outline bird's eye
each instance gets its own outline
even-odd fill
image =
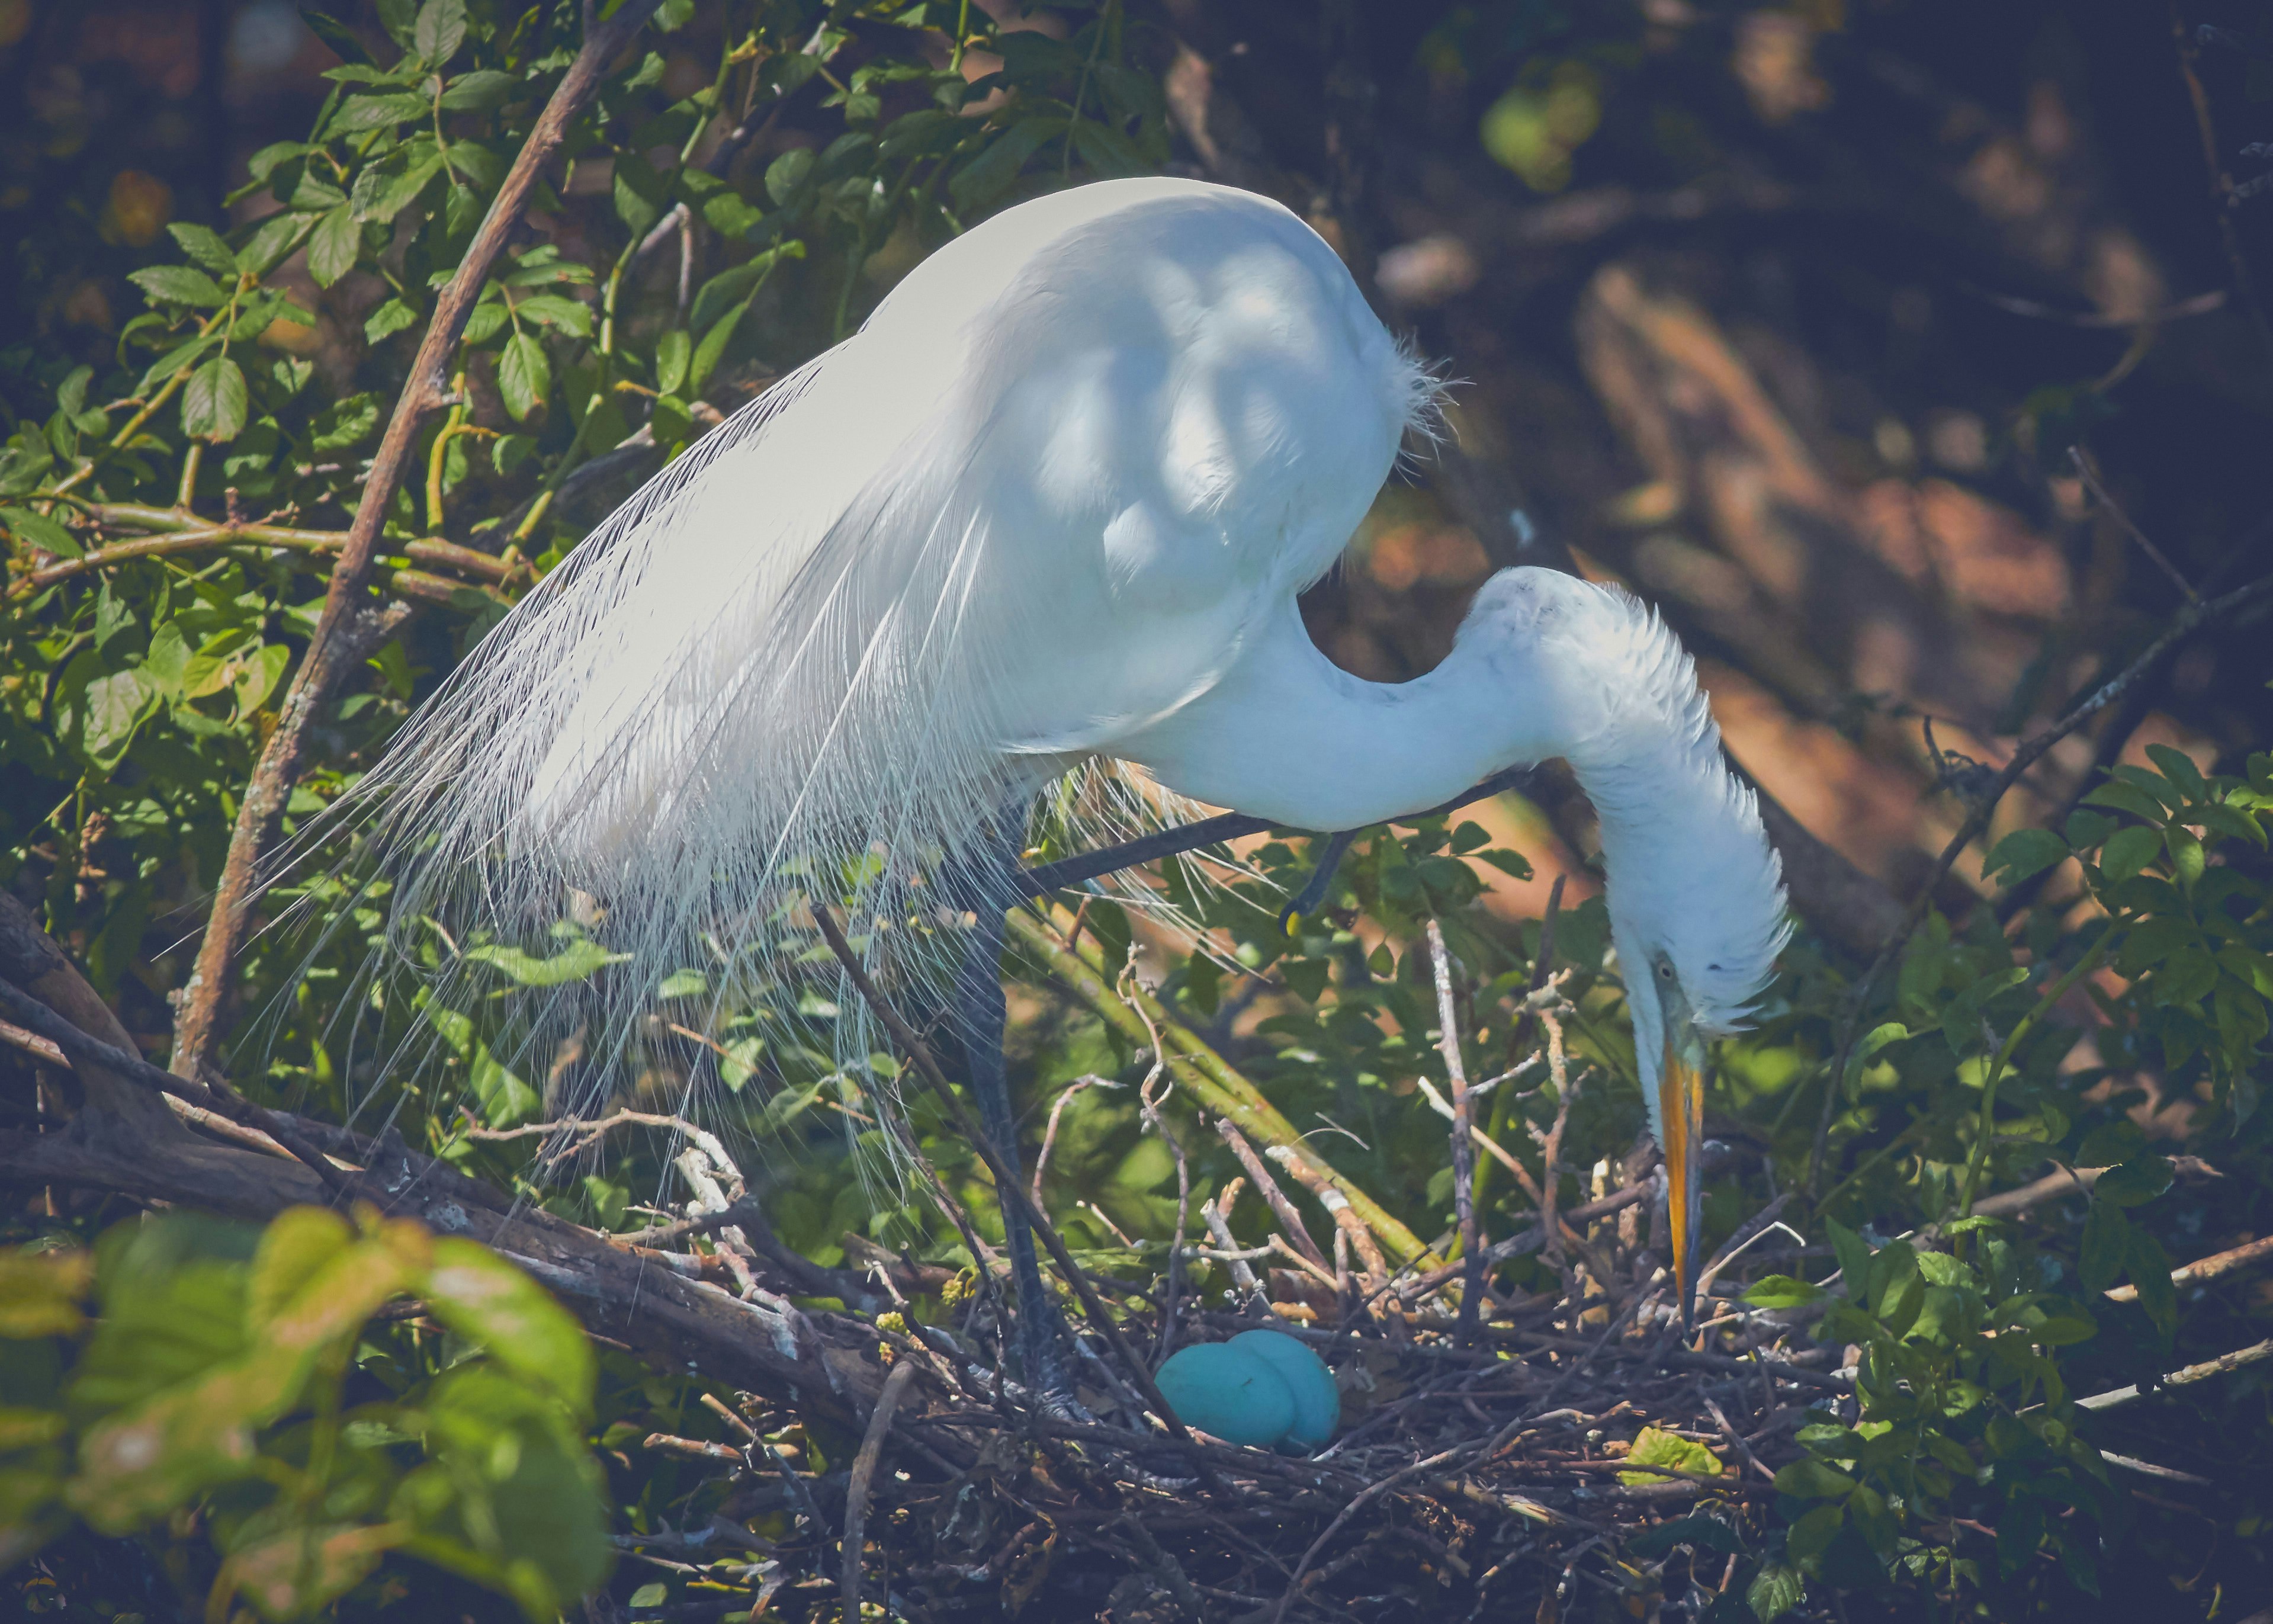
[[[1657,967],[1657,973],[1661,980],[1669,983],[1675,979],[1675,973],[1669,963],[1661,963]]]

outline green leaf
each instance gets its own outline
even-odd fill
[[[2083,797],[2085,804],[2107,807],[2131,814],[2159,825],[2168,816],[2166,809],[2157,801],[2130,784],[2118,780],[2112,780],[2095,788]]]
[[[2164,831],[2164,841],[2171,858],[2173,871],[2182,884],[2190,887],[2200,880],[2205,867],[2205,853],[2201,841],[2189,831],[2174,823]]]
[[[2142,1153],[2103,1174],[2092,1190],[2097,1201],[2127,1207],[2140,1205],[2164,1193],[2172,1182],[2173,1165],[2167,1156]]]
[[[425,97],[413,93],[356,96],[347,99],[334,117],[326,135],[334,138],[423,120],[430,115],[431,104]]]
[[[440,106],[446,111],[478,111],[494,107],[507,100],[521,82],[512,75],[483,68],[462,75],[452,81],[440,96]]]
[[[373,310],[365,321],[366,342],[376,344],[394,334],[416,325],[419,320],[419,312],[399,297],[386,300]]]
[[[2075,1157],[2075,1166],[2086,1168],[2112,1168],[2130,1159],[2145,1145],[2145,1135],[2136,1124],[2127,1119],[2119,1119],[2095,1129],[2084,1138]]]
[[[1773,1310],[1804,1307],[1824,1300],[1826,1293],[1808,1282],[1787,1275],[1770,1274],[1755,1282],[1743,1293],[1743,1300],[1752,1306]]]
[[[692,351],[690,337],[685,329],[674,328],[664,335],[658,343],[656,354],[656,387],[659,393],[667,395],[678,395],[687,377]]]
[[[252,657],[239,661],[233,687],[236,715],[241,718],[250,717],[262,706],[281,679],[290,662],[290,650],[287,645],[279,643],[265,645]]]
[[[1842,1499],[1856,1487],[1856,1479],[1812,1457],[1803,1457],[1789,1463],[1776,1473],[1774,1485],[1780,1492],[1799,1499]]]
[[[219,278],[234,279],[239,268],[236,256],[219,235],[206,226],[189,222],[173,222],[167,226],[167,230],[191,259]]]
[[[958,209],[967,213],[986,205],[1008,189],[1027,161],[1042,145],[1064,132],[1067,121],[1061,117],[1039,117],[1021,120],[994,139],[978,155],[963,166],[949,181],[949,190]],[[772,192],[772,174],[769,173],[769,191]],[[776,192],[776,202],[785,200]]]
[[[2180,789],[2188,801],[2201,801],[2209,798],[2209,788],[2199,768],[2186,754],[2168,745],[2153,743],[2146,746],[2146,754],[2168,779]]]
[[[587,938],[573,942],[561,951],[549,958],[537,958],[516,947],[485,944],[468,949],[462,956],[469,961],[491,966],[522,986],[555,987],[586,979],[604,966],[626,961],[630,955],[611,952],[598,943]]]
[[[669,189],[652,166],[637,153],[621,152],[614,159],[611,198],[618,215],[628,230],[636,235],[647,231],[663,214]]]
[[[514,306],[514,313],[527,320],[581,336],[589,336],[593,330],[591,308],[576,299],[556,294],[536,294],[522,297]]]
[[[1827,1220],[1827,1226],[1841,1269],[1842,1276],[1849,1298],[1859,1306],[1864,1306],[1872,1252],[1868,1244],[1857,1233],[1834,1220]]]
[[[21,507],[0,508],[0,519],[21,544],[67,558],[79,557],[84,550],[79,543],[58,520]]]
[[[324,1207],[297,1207],[279,1214],[262,1234],[246,1286],[245,1312],[248,1339],[257,1339],[321,1270],[355,1243],[353,1227],[341,1215]]]
[[[216,444],[234,439],[244,427],[248,406],[248,394],[245,376],[234,360],[224,355],[207,361],[192,375],[184,393],[182,416],[184,432]]]
[[[2098,1293],[2112,1286],[2123,1269],[2128,1251],[2132,1229],[2119,1207],[2114,1203],[2094,1200],[2088,1214],[2081,1239],[2078,1266],[2079,1279],[2085,1290]]]
[[[1984,862],[1984,879],[2002,876],[1999,883],[2009,888],[2062,862],[2071,854],[2068,844],[2060,835],[2044,829],[2025,828],[2015,830],[1997,842]]]
[[[2169,1336],[2174,1330],[2179,1305],[2169,1259],[2158,1241],[2145,1229],[2133,1226],[2124,1267],[2137,1291],[2140,1304],[2163,1335]]]
[[[296,248],[317,222],[318,216],[305,212],[278,214],[262,222],[235,257],[235,269],[255,278],[265,276]]]
[[[2119,831],[2104,844],[2100,862],[2103,877],[2110,883],[2119,883],[2136,875],[2158,855],[2162,845],[2158,829],[2133,825]]]
[[[1906,1040],[1913,1035],[1907,1026],[1900,1022],[1887,1022],[1876,1026],[1857,1043],[1849,1057],[1843,1089],[1849,1100],[1857,1098],[1862,1071],[1879,1052],[1892,1043]]]
[[[426,0],[418,12],[413,33],[413,48],[419,57],[431,67],[440,68],[458,51],[466,34],[466,15],[462,0]]]
[[[499,386],[508,411],[517,422],[524,420],[548,397],[551,387],[551,367],[541,342],[532,334],[515,332],[507,341],[499,364]]]
[[[154,300],[199,308],[217,308],[227,304],[229,297],[213,279],[199,270],[184,266],[155,266],[134,272],[128,278]]]
[[[310,239],[306,259],[311,275],[319,287],[328,288],[337,282],[356,263],[361,246],[360,226],[350,206],[342,204],[321,216]]]
[[[1786,1551],[1790,1559],[1797,1563],[1820,1554],[1844,1525],[1845,1516],[1842,1507],[1831,1503],[1815,1507],[1802,1515],[1787,1535]]]
[[[434,1242],[432,1267],[422,1291],[435,1316],[459,1334],[482,1344],[492,1362],[533,1387],[551,1394],[580,1421],[590,1414],[596,1371],[595,1354],[576,1321],[528,1275],[480,1245],[462,1239],[443,1238]]]
[[[1723,1466],[1705,1445],[1654,1426],[1645,1426],[1636,1437],[1625,1459],[1636,1465],[1660,1466],[1707,1476],[1722,1476]],[[1669,1480],[1648,1472],[1621,1472],[1618,1480],[1626,1486],[1639,1486]]]
[[[809,174],[815,161],[810,148],[796,147],[779,155],[768,167],[764,183],[768,195],[777,207],[786,205]]]
[[[1804,1584],[1797,1569],[1786,1564],[1767,1563],[1746,1589],[1745,1600],[1759,1624],[1767,1624],[1799,1605],[1804,1595]]]
[[[1744,1544],[1736,1530],[1716,1517],[1697,1513],[1658,1524],[1624,1544],[1624,1553],[1634,1559],[1651,1560],[1669,1554],[1675,1547],[1684,1545],[1728,1555],[1741,1554]]]
[[[705,333],[691,360],[686,386],[697,393],[704,387],[734,335],[751,301],[746,298],[730,310]]]
[[[352,204],[358,219],[380,223],[390,222],[414,202],[443,168],[443,156],[436,150],[395,173],[380,167],[366,169],[357,177]]]

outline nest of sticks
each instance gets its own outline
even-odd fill
[[[1780,1200],[1745,1224],[1699,1274],[1708,1314],[1684,1329],[1647,1228],[1659,1180],[1654,1166],[1486,1252],[1540,1252],[1564,1289],[1534,1296],[1472,1285],[1462,1267],[1388,1272],[1354,1221],[1320,1249],[1264,1161],[1221,1123],[1249,1170],[1204,1202],[1200,1214],[1219,1244],[1186,1251],[1167,1280],[1140,1283],[1084,1271],[1078,1284],[1092,1312],[1073,1320],[1078,1408],[1045,1403],[1005,1372],[1014,1307],[1005,1278],[958,1276],[871,1248],[862,1273],[823,1269],[780,1246],[746,1201],[726,1209],[748,1222],[711,1231],[760,1298],[777,1304],[801,1361],[818,1361],[844,1402],[823,1416],[792,1395],[707,1399],[716,1425],[701,1438],[655,1434],[625,1446],[674,1454],[716,1469],[709,1523],[619,1537],[645,1605],[597,1618],[858,1619],[863,1601],[895,1618],[1173,1620],[1374,1620],[1422,1602],[1459,1619],[1704,1616],[1731,1583],[1740,1549],[1758,1548],[1776,1468],[1799,1453],[1791,1434],[1815,1406],[1849,1414],[1851,1387],[1834,1350],[1809,1345],[1802,1313],[1749,1309],[1726,1267],[1750,1242],[1771,1240]],[[1335,1440],[1308,1457],[1237,1446],[1167,1422],[1145,1371],[1187,1343],[1223,1340],[1264,1323],[1302,1340],[1334,1371],[1344,1411]],[[1227,1207],[1258,1197],[1277,1226],[1264,1246],[1230,1244]],[[836,1297],[844,1310],[792,1309],[767,1282],[798,1296]],[[922,1316],[909,1311],[919,1296],[942,1299],[952,1312]]]

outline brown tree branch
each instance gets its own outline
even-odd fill
[[[279,718],[243,797],[205,935],[178,1009],[172,1068],[189,1076],[209,1059],[224,1027],[224,1008],[251,920],[259,853],[297,778],[311,726],[341,677],[353,667],[345,635],[365,597],[386,513],[416,458],[417,439],[430,418],[450,402],[449,365],[491,269],[520,224],[543,172],[562,145],[571,124],[595,98],[609,64],[634,37],[659,0],[625,0],[611,18],[589,22],[585,41],[534,125],[435,310],[367,477],[308,649],[279,708]]]

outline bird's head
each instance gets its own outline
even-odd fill
[[[1755,795],[1730,771],[1692,663],[1670,630],[1647,605],[1622,590],[1534,568],[1504,570],[1483,585],[1464,628],[1519,695],[1528,733],[1518,744],[1524,756],[1567,759],[1598,816],[1614,944],[1628,993],[1639,1075],[1651,1123],[1668,1166],[1677,1277],[1685,1299],[1697,1205],[1703,1070],[1709,1040],[1741,1028],[1769,979],[1788,933],[1780,861],[1766,838]]]

